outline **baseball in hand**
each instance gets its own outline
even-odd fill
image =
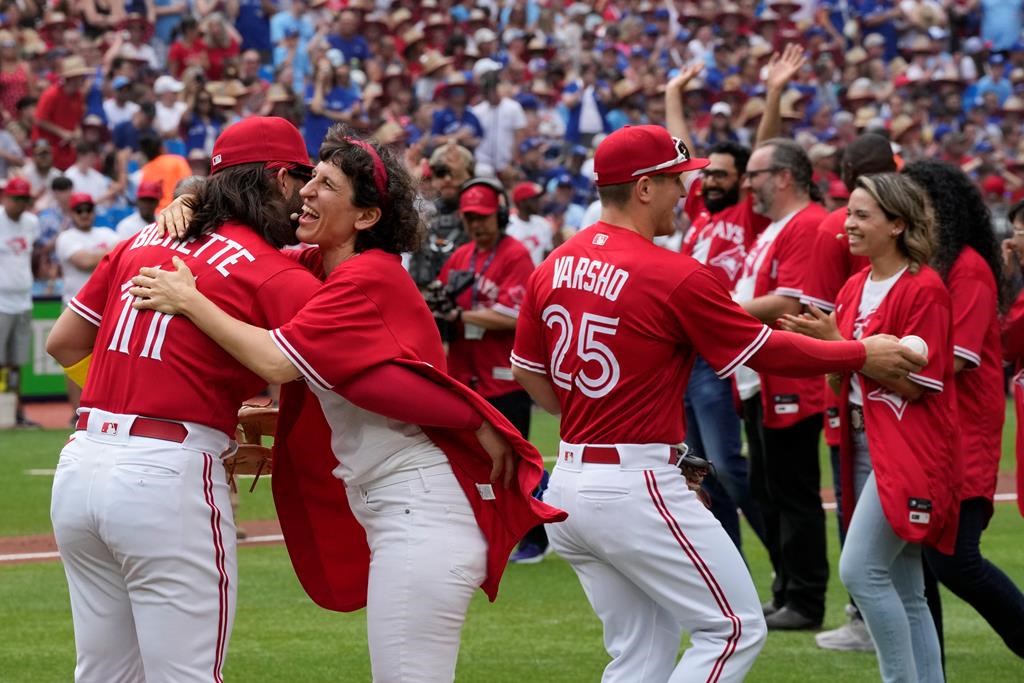
[[[916,335],[908,335],[900,338],[900,343],[909,349],[928,358],[928,347],[926,342],[920,337]]]

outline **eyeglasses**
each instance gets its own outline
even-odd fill
[[[785,169],[778,167],[773,166],[765,169],[751,170],[748,169],[745,174],[747,178],[752,181],[759,175],[765,173],[774,173]]]
[[[448,177],[452,174],[450,168],[446,166],[441,165],[439,166],[431,166],[431,172],[434,177],[441,179]]]
[[[690,154],[684,142],[678,138],[674,137],[672,138],[677,155],[674,159],[649,167],[640,169],[632,173],[632,177],[637,177],[646,174],[658,171],[686,162],[690,160]]]
[[[94,212],[94,207],[79,207],[74,209],[73,212],[77,214],[90,214]]]
[[[730,174],[730,172],[721,170],[702,169],[700,172],[701,176],[706,179],[712,179],[718,181],[725,180]]]

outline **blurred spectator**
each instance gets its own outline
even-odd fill
[[[38,218],[27,211],[31,200],[31,188],[25,179],[15,178],[8,181],[4,189],[3,210],[0,214],[0,369],[7,375],[7,390],[15,392],[18,397],[16,422],[21,427],[38,426],[25,418],[21,410],[19,373],[20,367],[29,361],[33,278],[31,265],[32,247],[39,233]]]
[[[981,7],[981,38],[991,45],[991,49],[995,51],[1010,50],[1020,45],[1022,29],[1022,18],[1024,18],[1024,2],[1020,0],[978,0]]]
[[[974,105],[980,104],[984,97],[989,92],[994,93],[1000,106],[1013,94],[1012,85],[1005,73],[1006,57],[998,52],[989,57],[986,73],[977,83],[975,89],[975,100]]]
[[[235,28],[243,37],[242,50],[256,50],[265,62],[269,57],[272,49],[270,31],[270,17],[277,9],[277,0],[237,0],[237,14],[235,18]]]
[[[153,91],[157,98],[155,105],[155,111],[156,115],[154,123],[157,132],[163,137],[176,137],[180,129],[182,118],[189,106],[178,98],[184,88],[183,84],[172,76],[164,75],[156,79],[153,87]]]
[[[361,109],[361,105],[359,89],[351,82],[351,71],[349,65],[343,62],[333,65],[329,58],[325,57],[317,64],[317,70],[314,84],[308,87],[306,101],[308,109],[304,135],[310,158],[318,158],[319,148],[329,128],[335,123],[353,124]]]
[[[139,109],[139,104],[129,99],[132,95],[131,80],[124,76],[117,76],[110,82],[114,95],[103,102],[103,109],[107,125],[111,130],[123,122],[130,121],[132,117]]]
[[[86,194],[96,198],[94,202],[90,197],[90,203],[106,206],[111,203],[118,191],[113,185],[111,179],[97,170],[99,161],[99,149],[97,145],[91,142],[81,141],[76,146],[76,162],[65,171],[65,176],[72,181],[75,193]]]
[[[146,226],[154,222],[158,204],[162,198],[163,191],[160,183],[155,181],[143,182],[139,184],[136,194],[136,210],[117,224],[115,232],[120,241],[131,238]]]
[[[467,149],[451,142],[436,149],[429,159],[430,187],[436,196],[432,206],[433,213],[428,220],[427,233],[420,251],[412,255],[409,269],[414,280],[421,289],[437,279],[442,267],[457,247],[467,242],[468,238],[458,211],[458,200],[460,187],[474,175],[475,167],[473,154]]]
[[[86,83],[86,77],[93,74],[93,69],[87,66],[81,57],[71,56],[62,60],[59,74],[61,79],[47,88],[41,96],[35,113],[36,118],[32,136],[33,140],[44,139],[48,141],[54,151],[54,165],[61,170],[67,169],[75,160],[75,141],[82,136],[80,125],[85,112],[84,92]]]
[[[200,176],[204,177],[209,175],[210,167],[210,154],[201,149],[195,148],[188,153],[187,160],[191,171],[194,176]]]
[[[365,38],[358,32],[360,20],[356,12],[349,10],[345,10],[337,14],[337,20],[335,24],[335,33],[329,36],[327,40],[331,47],[340,51],[343,55],[346,62],[356,60],[360,63],[364,62],[370,58],[371,54],[369,46]]]
[[[506,234],[522,243],[529,253],[535,266],[541,263],[553,247],[553,226],[546,218],[539,214],[541,198],[544,193],[544,188],[535,182],[519,182],[513,189],[512,199],[516,212],[510,217]]]
[[[17,117],[17,104],[23,98],[35,93],[35,85],[31,80],[28,66],[19,54],[18,43],[13,33],[6,30],[0,30],[0,119],[4,124]]]
[[[205,90],[201,90],[195,95],[193,107],[182,116],[180,124],[181,137],[183,137],[186,151],[200,150],[208,154],[212,152],[214,142],[224,126],[225,120],[223,114],[213,106],[213,96]]]
[[[206,72],[209,66],[209,61],[206,45],[202,39],[198,21],[192,17],[186,17],[178,25],[175,32],[178,37],[170,46],[167,58],[167,64],[170,75],[177,79],[181,77],[186,68],[195,66]]]
[[[13,171],[21,168],[26,161],[24,152],[12,134],[7,129],[0,129],[0,178],[8,177]]]
[[[242,38],[231,24],[227,23],[223,15],[216,13],[210,13],[203,22],[203,40],[206,47],[206,77],[213,82],[225,78],[225,68],[227,61],[235,58],[240,52]]]
[[[466,147],[475,148],[485,133],[478,118],[467,106],[472,91],[474,87],[461,73],[457,72],[448,77],[435,91],[435,99],[440,101],[440,106],[433,114],[431,133],[440,142],[453,142]]]
[[[146,160],[139,173],[139,186],[148,183],[156,183],[160,185],[162,193],[157,209],[161,210],[172,201],[174,188],[181,179],[191,176],[193,172],[186,159],[179,155],[166,153],[162,140],[157,137],[147,135],[140,139],[140,149]]]
[[[55,251],[56,240],[59,234],[72,227],[70,202],[73,186],[70,180],[63,176],[57,176],[48,184],[47,195],[52,198],[48,207],[38,212],[39,224],[39,235],[34,246],[33,260],[36,277],[43,285],[42,292],[49,295],[53,294],[56,288],[56,282],[60,276],[60,266]]]
[[[516,149],[524,136],[526,119],[522,106],[514,100],[502,95],[500,79],[498,72],[490,72],[481,77],[483,101],[471,108],[483,128],[483,135],[475,154],[478,165],[487,165],[495,174],[503,175],[515,158]]]
[[[39,212],[51,205],[52,199],[49,189],[54,178],[63,176],[53,165],[52,149],[49,142],[44,139],[38,139],[32,146],[32,156],[21,168],[19,174],[27,179],[31,185],[35,211]]]
[[[132,116],[131,120],[119,124],[114,128],[112,138],[116,150],[129,149],[133,151],[139,151],[139,141],[142,136],[147,135],[159,136],[154,125],[156,110],[154,104],[147,102],[141,104],[138,111]]]

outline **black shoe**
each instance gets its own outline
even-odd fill
[[[816,620],[806,616],[787,606],[784,606],[765,618],[768,629],[773,630],[815,630],[820,628],[822,624],[821,620]]]
[[[767,617],[777,612],[779,608],[774,602],[774,600],[770,600],[762,604],[763,615]]]
[[[18,413],[16,416],[16,426],[19,428],[29,429],[33,429],[40,428],[39,423],[29,419],[22,413]]]

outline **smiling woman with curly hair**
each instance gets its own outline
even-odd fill
[[[910,164],[902,171],[928,193],[936,215],[936,251],[930,263],[944,280],[952,299],[955,384],[961,434],[963,477],[960,499],[960,523],[954,555],[945,555],[927,547],[924,555],[937,578],[984,617],[1012,651],[1024,658],[1024,595],[1004,573],[980,554],[980,537],[991,516],[1001,453],[1001,438],[1005,412],[999,314],[1007,300],[1000,259],[1000,246],[992,228],[990,213],[975,183],[959,168],[947,163],[924,159]]]

